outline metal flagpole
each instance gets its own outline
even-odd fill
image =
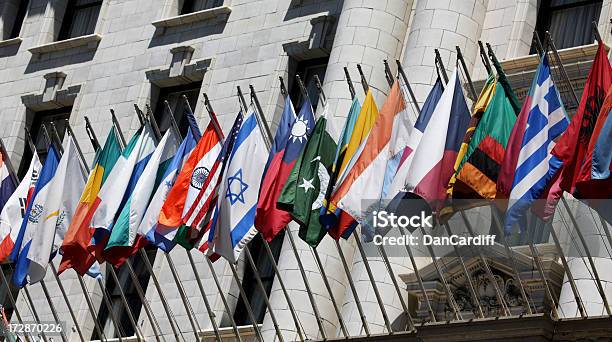
[[[372,273],[369,261],[366,256],[360,239],[356,231],[352,231],[357,245],[369,279],[374,291],[376,299],[382,314],[385,325],[389,333],[393,335],[393,331],[383,301]],[[369,85],[367,82],[359,64],[358,63],[357,67],[360,74],[362,86],[366,95],[369,90]],[[391,271],[390,275],[395,286],[397,284],[390,265],[386,264],[387,259],[383,258],[387,271]],[[408,314],[408,312],[402,298],[401,293],[397,287],[395,287],[400,301],[402,304],[405,314]],[[409,315],[408,316],[408,320],[411,324],[411,328],[414,326]],[[383,256],[384,252],[379,247],[379,253]]]
[[[27,287],[24,287],[23,289],[30,307],[30,309],[36,322],[39,324],[43,324],[41,322],[33,301]],[[41,331],[40,334],[43,340],[48,341],[49,341],[48,337],[45,335],[44,331]]]
[[[466,276],[466,278],[473,301],[477,308],[478,314],[481,319],[485,317],[479,298],[475,290],[470,272],[468,270],[457,246],[453,243],[453,248],[456,255],[459,261],[463,271]],[[443,224],[449,237],[452,236],[452,232],[447,222]],[[501,307],[504,307],[503,303]],[[497,290],[496,293],[497,296]]]
[[[182,340],[185,341],[182,331],[178,327],[178,323],[172,311],[169,306],[165,296],[163,292],[158,279],[154,271],[147,254],[143,248],[139,249],[140,255],[143,260],[145,267],[149,273],[154,283],[154,285],[160,297],[160,300],[170,323],[175,339],[179,342],[179,333],[180,333]]]
[[[475,248],[478,255],[480,261],[483,265],[486,274],[489,281],[493,287],[498,301],[502,307],[503,315],[506,316],[512,315],[497,282],[485,257],[480,248]],[[460,210],[460,214],[467,228],[469,233],[473,237],[477,236],[471,224],[468,219],[463,210]],[[450,227],[448,231],[450,235]]]
[[[493,71],[489,60],[487,56],[485,48],[481,40],[478,41],[479,47],[479,55],[482,62],[486,70],[488,75],[492,74]]]
[[[399,74],[402,78],[408,90],[410,96],[415,107],[417,111],[417,113],[421,113],[421,109],[411,86],[408,80],[401,63],[398,59],[396,62],[398,68],[398,72]]]
[[[383,246],[378,245],[379,252],[383,258],[385,264],[387,268],[395,287],[398,296],[408,320],[411,329],[415,328],[414,323],[409,313],[408,308],[403,299],[401,292],[390,263],[387,256]],[[473,294],[475,303],[477,306],[482,317],[483,316],[481,307],[477,297],[475,294],[469,273],[467,269],[463,263],[463,260],[460,256],[460,260],[464,269],[469,286],[472,286],[471,290]],[[386,74],[392,75],[387,79],[388,80],[390,88],[395,80],[391,73],[388,65],[385,60],[385,64]]]
[[[348,86],[349,91],[351,95],[351,99],[354,99],[356,95],[356,92],[352,83],[352,81],[347,67],[342,68],[344,69],[345,76]]]
[[[431,245],[427,245],[428,250],[430,255],[432,259],[432,263],[443,285],[444,290],[447,296],[449,306],[450,306],[454,313],[456,320],[463,320],[454,297],[446,279],[437,261],[437,258],[433,249]],[[423,236],[427,235],[424,229],[421,225],[420,229]]]
[[[269,259],[282,290],[293,319],[299,339],[302,341],[304,340],[303,331],[296,312],[290,297],[287,291],[283,280],[278,269],[277,264],[269,244],[266,239],[262,237],[262,241]],[[273,142],[272,139],[272,135],[263,112],[259,111],[260,105],[256,113],[258,117],[258,123],[260,123],[260,129],[262,129],[262,135],[269,151]],[[282,77],[279,77],[281,92],[285,96],[287,96],[287,92]],[[251,90],[251,95],[255,103],[260,103],[252,86],[250,86]]]
[[[241,284],[241,281],[239,277],[235,268],[234,263],[228,262],[233,275],[234,279],[238,285],[240,295],[243,299],[248,316],[255,331],[258,341],[263,342],[263,337],[257,321],[252,310],[252,306]]]
[[[502,222],[500,217],[498,217],[497,208],[491,205],[492,217],[493,217],[494,225],[495,226],[506,252],[507,257],[509,258],[512,263],[514,274],[515,280],[518,282],[518,286],[525,305],[528,315],[533,313],[525,288],[521,279],[516,260],[512,251],[508,243],[504,233],[503,228]]]
[[[90,140],[91,143],[94,149],[94,151],[97,151],[101,149],[101,147],[89,119],[87,116],[84,116],[86,123],[86,131]]]
[[[241,342],[242,338],[240,334],[228,303],[224,293],[213,266],[208,256],[205,256],[205,259],[210,270],[215,284],[219,293],[221,300],[230,320],[234,333],[237,339]]]
[[[583,246],[588,260],[593,273],[594,279],[599,293],[602,298],[606,311],[609,316],[612,315],[612,312],[609,305],[597,270],[591,254],[588,248],[588,246],[572,212],[571,211],[567,202],[564,196],[561,196],[561,200],[568,213],[570,219],[576,230],[576,232]],[[578,98],[563,64],[554,42],[549,32],[547,30],[546,35],[547,41],[550,45],[552,51],[563,79],[567,84],[576,103],[579,104]],[[596,23],[592,22],[593,30],[599,42],[601,38],[597,29]],[[610,239],[610,235],[606,236]]]
[[[156,338],[159,342],[159,332],[158,330],[159,326],[153,315],[139,283],[133,272],[130,272],[130,274],[138,295],[145,309],[145,312],[150,322]],[[120,283],[113,268],[111,266],[111,273],[119,288],[123,303],[128,313],[131,322],[134,327],[135,331],[140,337],[144,339],[144,336],[137,325],[135,321],[128,305]],[[86,116],[86,129],[95,152],[98,151],[100,148],[97,138],[88,118]],[[79,145],[75,138],[74,141],[76,148],[83,165],[86,167],[86,161]],[[67,119],[66,120],[66,129],[71,136],[76,137]],[[131,264],[128,258],[125,263],[128,263],[128,269],[132,271]]]
[[[126,145],[126,142],[125,137],[124,137],[118,120],[113,109],[110,109],[112,122],[113,122],[113,125],[117,132],[117,134],[119,137],[120,142],[122,150]]]
[[[82,277],[79,273],[75,271],[77,275],[78,280],[85,297],[89,310],[94,322],[94,327],[99,338],[103,341],[108,341],[100,325],[92,300],[85,283]]]
[[[353,282],[352,276],[345,257],[341,247],[338,240],[333,239],[335,243],[338,252],[346,275],[349,281],[349,285],[353,296],[354,297],[356,306],[359,313],[362,324],[363,329],[367,337],[371,335],[366,315],[365,314],[357,291],[355,286]]]
[[[282,76],[279,76],[280,89],[281,93],[284,97],[288,96],[288,92],[285,86],[284,81]]]
[[[24,324],[23,323],[22,317],[17,307],[17,305],[14,297],[11,290],[10,285],[2,269],[0,269],[0,277],[2,278],[2,282],[3,282],[7,289],[7,293],[12,306],[17,318],[17,320],[20,324]]]
[[[437,320],[434,312],[431,306],[431,304],[421,276],[413,254],[409,244],[405,244],[405,248],[409,255],[409,259],[411,260],[412,267],[419,285],[421,292],[426,303],[427,309],[432,322],[436,322]],[[406,235],[404,228],[400,226],[401,234]]]
[[[221,336],[219,330],[216,320],[216,317],[209,302],[198,272],[192,256],[190,250],[185,249],[190,263],[194,271],[194,274],[196,278],[196,281],[203,299],[204,303],[210,319],[213,330],[217,339],[221,341]]]
[[[488,278],[494,288],[497,299],[502,307],[503,312],[505,316],[510,315],[510,312],[491,270],[482,252],[479,248],[476,248],[481,262],[482,262]],[[459,46],[456,46],[457,58],[463,70],[471,93],[474,101],[477,101],[477,97],[475,89],[461,50]],[[455,245],[454,248],[461,262],[467,277],[474,295],[476,295],[475,289],[474,289],[466,267],[463,263],[463,259],[459,254],[458,249]],[[471,235],[475,237],[475,233],[463,210],[461,210],[461,215],[464,222],[468,228]],[[448,224],[444,224],[449,235],[452,233]],[[477,297],[475,297],[478,302],[479,308],[482,314],[482,309]],[[443,63],[439,61],[441,67],[444,68]],[[485,63],[485,67],[491,68],[489,67],[491,66]],[[482,41],[478,43],[482,48]]]
[[[357,68],[360,75],[360,79],[363,89],[366,94],[366,95],[370,88],[368,83],[363,72],[362,68],[360,64],[357,64]]]
[[[167,252],[163,252],[166,258],[179,293],[180,296],[186,309],[186,312],[193,330],[197,342],[200,338],[199,333],[201,330],[194,311],[186,294],[180,278],[177,272],[172,259]]]
[[[608,316],[612,316],[612,312],[608,303],[603,286],[593,259],[592,255],[588,249],[588,245],[574,216],[564,196],[562,196],[561,200],[567,212],[574,227],[578,237],[582,244],[584,248],[587,259],[592,270],[593,275],[595,278],[595,283],[597,287],[599,293],[603,301],[604,306],[608,315]]]
[[[264,141],[268,150],[271,148],[271,135],[270,130],[265,119],[262,119],[263,115],[262,109],[256,96],[254,88],[250,84],[251,98],[256,107],[256,116],[258,124],[263,132],[261,133],[265,137]],[[245,112],[248,110],[247,105],[242,92],[240,86],[237,86],[237,90],[239,99],[241,106]],[[274,323],[276,320],[272,311],[271,307],[269,307],[270,315]],[[254,268],[254,273],[256,278],[260,278],[258,274]],[[288,303],[290,298],[287,295]],[[241,283],[239,286],[242,290]],[[239,281],[237,277],[235,281]],[[246,304],[249,301],[245,301]],[[278,330],[276,334],[279,334]],[[255,103],[255,99],[257,102]],[[262,238],[262,240],[266,240]],[[272,259],[274,261],[273,256]],[[297,314],[295,317],[297,318]]]
[[[378,304],[381,311],[386,328],[391,335],[393,332],[384,304],[377,285],[374,278],[370,265],[360,240],[360,238],[354,229],[353,234],[355,240],[368,277],[371,284]]]
[[[139,340],[144,340],[144,336],[141,331],[137,324],[130,307],[128,303],[120,282],[114,269],[114,265],[108,265],[107,269],[110,269],[110,272],[116,285],[119,290],[120,297],[127,314],[130,323],[134,328],[136,335]]]
[[[110,299],[110,294],[107,292],[103,282],[102,277],[97,277],[96,279],[101,288],[103,300],[109,312],[109,315],[113,323],[118,338],[120,342],[123,340],[122,337],[125,333],[122,326],[119,321],[113,309],[112,303]]]
[[[145,117],[151,125],[154,132],[156,136],[160,139],[162,138],[162,135],[156,120],[152,111],[149,105],[147,104],[145,105],[146,113]],[[136,104],[134,104],[137,109],[140,110]],[[181,137],[180,132],[177,138]],[[186,99],[185,95],[182,96]]]
[[[11,177],[16,187],[17,187],[19,183],[15,170],[9,157],[6,148],[2,139],[0,137],[0,152],[3,156]],[[23,320],[17,307],[15,299],[11,290],[10,285],[5,276],[3,270],[0,269],[1,276],[4,283],[7,289],[7,293],[10,301],[19,323],[23,325]]]
[[[470,92],[473,101],[477,101],[477,95],[468,70],[463,56],[461,50],[459,46],[456,46],[457,56],[457,58],[461,65],[464,72],[464,76],[466,77]]]
[[[440,53],[438,49],[434,49],[435,55],[435,62],[438,67],[439,65],[439,71],[441,74],[443,78],[445,84],[447,84],[449,80],[448,77],[447,73],[442,60],[441,57]]]
[[[279,341],[284,341],[283,336],[279,328],[277,320],[269,301],[268,295],[259,275],[259,272],[253,259],[248,246],[245,246],[245,253],[249,263],[255,275],[256,281],[261,292],[271,318]]]
[[[405,302],[393,271],[392,267],[384,250],[382,246],[378,246],[379,252],[383,259],[386,268],[390,276],[399,300],[402,306],[402,308],[407,319],[408,325],[411,330],[415,328],[412,318],[409,313],[408,307]],[[393,82],[393,78],[392,74],[389,69],[388,62],[387,64],[385,60],[385,72],[391,87]],[[315,80],[316,84],[324,99],[326,98],[321,85],[320,81],[315,74]],[[391,329],[390,334],[394,333]]]
[[[146,267],[152,278],[161,300],[165,311],[169,319],[172,330],[175,337],[178,341],[178,333],[183,334],[179,329],[177,332],[177,324],[176,320],[169,307],[158,280],[154,272],[147,255],[142,247],[139,251]],[[118,136],[121,149],[125,148],[126,142],[125,138],[122,132],[121,128],[113,110],[110,110],[114,128]]]
[[[154,315],[149,303],[146,298],[145,293],[135,272],[132,265],[130,259],[126,259],[125,263],[129,273],[138,295],[143,305],[146,314],[151,324],[155,337],[158,342],[160,341],[160,336],[165,342],[165,338],[162,333],[158,322]]]
[[[292,249],[296,259],[296,261],[305,285],[307,294],[308,294],[318,326],[319,330],[323,339],[327,339],[320,314],[315,300],[312,294],[309,283],[298,252],[292,237],[289,229],[287,232]],[[239,86],[237,86],[238,94],[240,101],[241,105],[246,108],[246,101],[245,101]],[[266,141],[271,141],[271,134],[269,130],[264,132],[264,136],[267,137]],[[270,258],[274,261],[273,256],[270,249],[269,254]],[[285,295],[289,303],[290,301],[288,294]],[[265,239],[261,239],[264,241],[264,245],[267,245],[267,241]],[[281,274],[277,273],[279,280]],[[299,76],[296,75],[296,77],[299,81]],[[291,303],[291,307],[293,306]],[[297,314],[295,317],[297,318]]]
[[[81,329],[78,321],[74,312],[71,304],[68,298],[64,287],[61,281],[60,280],[55,267],[53,263],[52,262],[48,263],[50,264],[51,270],[57,283],[60,290],[66,302],[67,307],[71,316],[80,339],[84,342],[85,340]]]
[[[390,87],[393,85],[394,79],[393,73],[391,72],[390,67],[387,60],[385,59],[384,58],[383,63],[384,63],[385,77]]]
[[[352,294],[355,300],[355,302],[362,324],[363,329],[367,337],[371,335],[366,315],[365,314],[357,291],[355,286],[354,281],[344,254],[338,240],[333,239],[335,243],[337,250],[350,286]],[[347,67],[344,67],[344,70],[350,94],[352,99],[354,99],[356,95]],[[332,189],[331,188],[332,182],[330,182],[329,186],[326,193],[330,193]],[[334,172],[333,179],[337,178],[336,170]],[[326,198],[328,197],[326,194]]]
[[[40,283],[42,288],[45,296],[46,297],[49,304],[49,306],[55,321],[59,324],[60,322],[59,315],[58,317],[57,311],[49,293],[48,289],[44,280],[44,279],[40,281]],[[65,334],[64,329],[61,329],[60,333],[62,340],[62,341],[67,342],[68,340]]]

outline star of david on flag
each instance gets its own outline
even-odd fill
[[[235,174],[227,179],[227,191],[225,197],[228,198],[232,206],[237,202],[241,202],[241,203],[245,204],[244,193],[250,186],[243,181],[242,167]]]

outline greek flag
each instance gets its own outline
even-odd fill
[[[547,57],[544,54],[536,72],[530,91],[512,132],[508,146],[519,147],[507,149],[507,153],[515,153],[509,160],[517,160],[514,164],[514,174],[506,217],[505,228],[506,234],[510,233],[512,225],[521,219],[525,212],[536,199],[540,198],[553,176],[552,169],[556,169],[551,163],[551,156],[550,152],[555,145],[555,141],[565,130],[569,124],[560,96],[551,75]]]

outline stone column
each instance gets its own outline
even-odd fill
[[[416,7],[407,42],[403,52],[402,62],[408,78],[412,85],[418,100],[421,104],[425,99],[437,77],[434,60],[434,49],[438,47],[445,67],[450,72],[454,68],[456,60],[456,46],[460,47],[464,56],[468,70],[472,71],[478,56],[478,44],[481,34],[486,11],[486,0],[456,0],[454,1],[418,1]]]
[[[594,275],[584,251],[584,247],[578,238],[574,227],[564,205],[560,203],[553,221],[553,226],[560,238],[573,277],[588,316],[601,316],[607,314],[601,297],[597,289]],[[612,274],[608,271],[612,265],[609,255],[610,247],[597,213],[579,201],[567,196],[570,209],[587,243],[588,248],[592,256],[606,296],[608,304],[612,303]],[[567,318],[580,316],[568,278],[567,273],[564,277],[559,300],[560,315]]]

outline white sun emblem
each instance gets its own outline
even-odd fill
[[[307,140],[307,134],[309,122],[308,120],[302,117],[299,117],[292,126],[290,140],[291,138],[293,142],[298,141],[301,143],[305,140]]]

